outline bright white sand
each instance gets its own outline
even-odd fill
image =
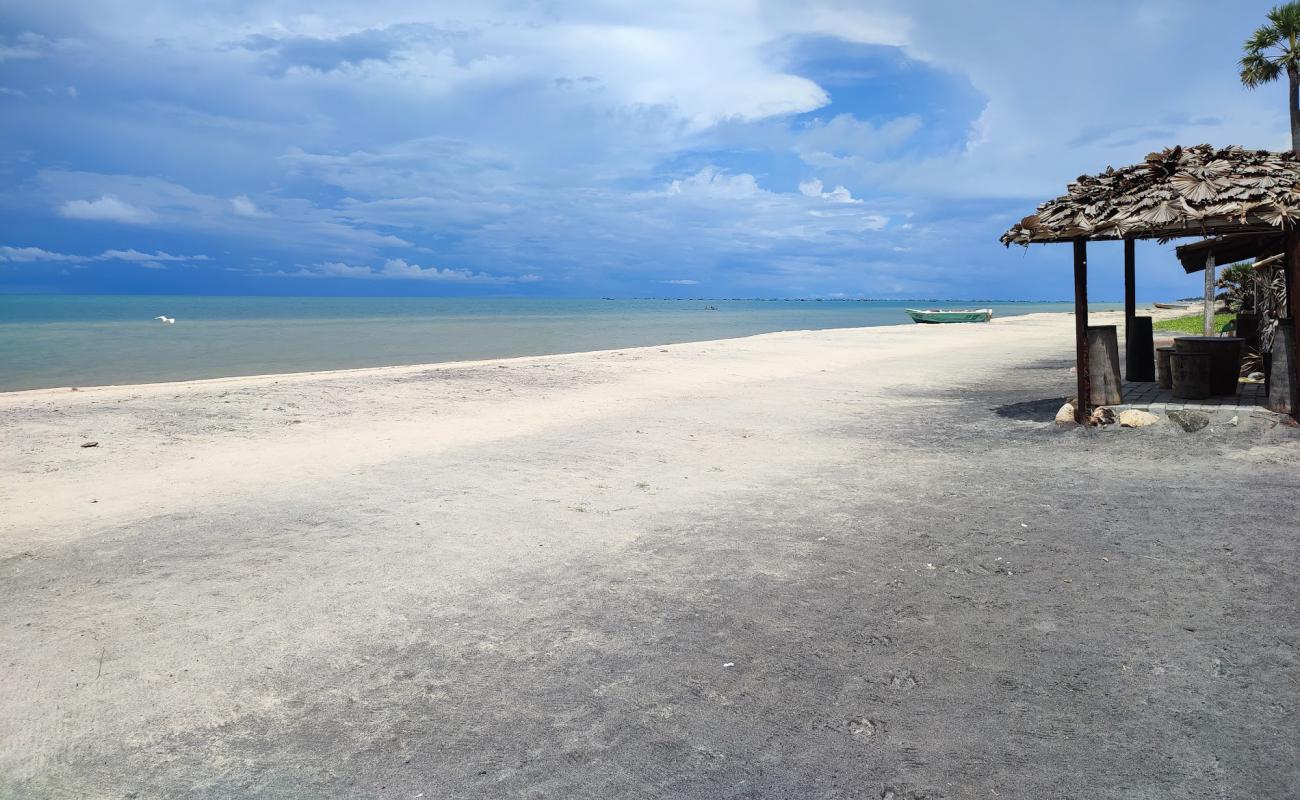
[[[0,488],[0,557],[157,515],[197,512],[217,501],[291,496],[306,487],[412,457],[477,447],[487,452],[520,437],[624,418],[629,422],[620,443],[655,476],[663,438],[635,431],[644,422],[662,433],[669,420],[689,408],[695,445],[726,440],[710,461],[727,471],[786,456],[771,436],[734,440],[739,421],[756,430],[780,430],[788,415],[833,417],[845,403],[906,404],[901,387],[963,386],[1028,355],[1070,355],[1073,332],[1072,315],[1040,314],[995,320],[989,325],[901,326],[779,333],[729,340],[554,356],[98,388],[43,390],[0,394],[0,473],[9,476]],[[572,467],[617,443],[595,439],[578,444],[568,455]],[[1123,323],[1121,312],[1092,314],[1093,324]],[[508,491],[510,476],[501,475],[501,485],[486,491]]]

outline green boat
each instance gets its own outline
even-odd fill
[[[929,324],[988,322],[993,316],[993,309],[962,309],[956,310],[934,309],[905,309],[914,322]]]

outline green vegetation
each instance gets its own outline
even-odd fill
[[[1253,267],[1252,262],[1240,262],[1224,268],[1220,273],[1215,286],[1226,291],[1216,295],[1218,299],[1226,301],[1229,308],[1237,311],[1253,310],[1255,298],[1262,291],[1267,292],[1267,287],[1261,285],[1261,273]]]
[[[1203,316],[1200,312],[1170,319],[1155,321],[1152,328],[1157,332],[1167,332],[1197,335],[1203,333]],[[1216,333],[1222,331],[1224,326],[1235,319],[1235,313],[1217,313],[1214,317],[1214,329]]]
[[[1240,79],[1247,88],[1254,88],[1277,79],[1283,74],[1287,76],[1289,87],[1289,109],[1293,152],[1300,154],[1300,2],[1289,2],[1269,10],[1266,16],[1268,24],[1261,26],[1245,43],[1240,64]]]

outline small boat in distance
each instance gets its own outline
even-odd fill
[[[1183,302],[1168,303],[1156,302],[1152,302],[1153,306],[1160,309],[1183,310],[1190,308],[1191,304]]]
[[[993,317],[993,310],[988,308],[982,309],[905,309],[914,322],[929,324],[987,322]]]

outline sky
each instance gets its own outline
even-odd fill
[[[1069,246],[1002,247],[998,235],[1080,175],[1139,161],[1153,149],[1205,142],[1276,150],[1289,147],[1284,83],[1246,91],[1236,76],[1240,48],[1271,3],[1179,0],[1138,2],[863,0],[856,2],[543,1],[135,0],[7,0],[0,12],[0,292],[327,295],[435,295],[1063,299],[1073,296]],[[1138,294],[1144,300],[1198,295],[1201,277],[1183,275],[1168,244],[1138,247]],[[1090,293],[1094,299],[1122,298],[1122,246],[1106,242],[1090,248]]]

